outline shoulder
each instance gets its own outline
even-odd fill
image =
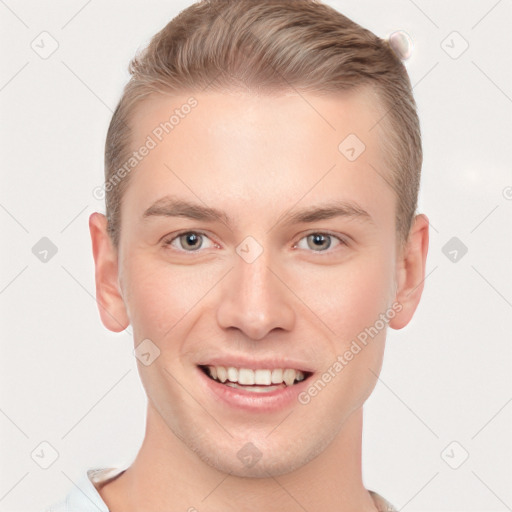
[[[380,495],[377,493],[373,491],[369,490],[368,492],[369,492],[378,510],[378,512],[397,512],[397,510],[393,505]]]
[[[89,470],[87,474],[83,474],[81,478],[75,483],[68,493],[62,500],[54,503],[43,512],[109,512],[108,508],[101,498],[90,477],[93,472],[98,470]]]

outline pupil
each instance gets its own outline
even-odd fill
[[[326,247],[327,249],[330,245],[330,241],[324,235],[320,234],[314,234],[316,235],[311,235],[313,239],[313,242],[316,247],[321,247],[323,242],[325,245],[326,239],[328,243]]]
[[[190,234],[188,234],[184,235],[186,242],[186,244],[191,246],[193,248],[197,247],[198,237],[196,234],[192,233]]]

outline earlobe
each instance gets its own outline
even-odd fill
[[[422,293],[424,285],[426,262],[429,240],[429,223],[428,219],[423,213],[416,216],[406,244],[397,263],[397,290],[395,299],[401,306],[400,312],[389,322],[389,326],[395,329],[400,329],[406,326],[410,321],[419,303]]]
[[[107,220],[105,215],[95,212],[89,218],[89,224],[95,268],[96,296],[101,319],[106,328],[114,332],[120,332],[127,328],[129,324],[129,320],[124,301],[120,292],[118,282],[118,263],[117,252],[113,246],[107,231]]]

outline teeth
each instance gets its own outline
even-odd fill
[[[255,382],[255,375],[253,370],[249,369],[240,369],[238,372],[238,383],[242,385],[253,385]]]
[[[269,385],[272,383],[271,376],[271,371],[269,370],[259,369],[254,372],[254,378],[255,384],[264,385]]]
[[[227,377],[229,381],[233,382],[237,382],[238,380],[238,371],[236,368],[232,367],[228,367],[227,370]]]
[[[268,393],[281,386],[250,386],[252,387],[248,388],[245,386],[237,384],[238,383],[227,382],[226,385],[236,388],[241,389],[247,390],[248,389],[253,392],[260,393]],[[282,384],[280,385],[284,387]]]
[[[222,366],[207,366],[209,375],[215,380],[225,383],[229,381],[227,384],[234,383],[244,386],[251,386],[256,385],[269,386],[272,384],[282,384],[283,382],[288,386],[292,386],[296,380],[298,382],[304,380],[305,376],[302,371],[293,369],[259,369],[255,370],[244,368],[238,369],[234,367],[230,367],[226,368]]]
[[[284,381],[287,386],[292,386],[295,379],[296,374],[295,370],[291,369],[286,369],[284,372],[283,377]]]
[[[212,375],[212,378],[216,379],[223,383],[226,382],[227,378],[227,372],[225,368],[221,366],[217,367],[208,366],[210,367],[208,367],[211,377]],[[215,377],[215,373],[217,374]]]
[[[281,369],[274,369],[273,371],[272,369],[271,379],[271,383],[276,384],[283,382],[283,370]]]

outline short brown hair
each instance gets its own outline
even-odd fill
[[[211,89],[221,91],[239,87],[265,93],[294,90],[321,94],[352,90],[366,86],[377,95],[384,113],[379,128],[388,138],[383,146],[386,167],[392,178],[388,181],[397,194],[396,226],[400,241],[406,241],[416,211],[422,161],[422,152],[420,128],[410,81],[404,65],[386,39],[381,39],[334,9],[315,0],[203,0],[184,10],[153,37],[148,46],[130,61],[129,70],[131,76],[113,115],[106,138],[105,157],[105,181],[111,185],[116,173],[129,157],[131,141],[131,122],[134,110],[149,95],[160,92],[173,93]],[[114,186],[106,188],[106,211],[109,235],[116,248],[119,242],[121,202],[129,180],[127,175]]]

